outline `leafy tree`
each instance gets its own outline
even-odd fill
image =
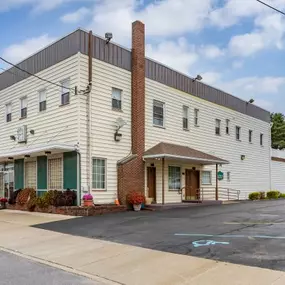
[[[273,124],[272,128],[271,129],[271,134],[272,148],[277,149],[284,149],[285,147],[285,119],[283,114],[281,113],[272,113],[271,116],[271,121]]]

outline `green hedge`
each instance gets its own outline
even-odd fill
[[[252,200],[259,200],[261,196],[260,193],[261,192],[254,192],[249,194],[249,199]]]
[[[270,199],[278,199],[280,194],[280,192],[279,191],[271,190],[273,191],[268,191],[267,194],[267,198]]]

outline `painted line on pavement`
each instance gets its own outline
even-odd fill
[[[258,235],[223,235],[219,235],[203,234],[199,234],[181,233],[176,233],[173,235],[178,236],[203,237],[210,237],[235,238],[255,238],[272,239],[285,239],[285,236],[276,236]]]

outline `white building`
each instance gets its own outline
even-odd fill
[[[93,194],[95,203],[113,203],[118,197],[123,203],[127,193],[132,190],[143,191],[158,203],[168,203],[191,199],[236,199],[238,189],[242,200],[252,191],[267,191],[271,188],[270,113],[254,105],[177,72],[144,57],[144,25],[136,21],[133,25],[133,45],[131,51],[80,30],[76,31],[51,45],[0,75],[0,101],[2,122],[0,126],[0,180],[0,197],[9,184],[11,190],[32,186],[40,193],[52,189],[76,189],[80,195],[89,191]]]

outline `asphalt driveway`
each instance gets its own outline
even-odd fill
[[[174,253],[201,257],[210,259],[285,271],[285,200],[272,201],[245,202],[238,204],[226,205],[206,206],[150,212],[148,211],[119,213],[93,217],[87,217],[44,224],[35,226],[40,228],[75,235],[105,240]]]

